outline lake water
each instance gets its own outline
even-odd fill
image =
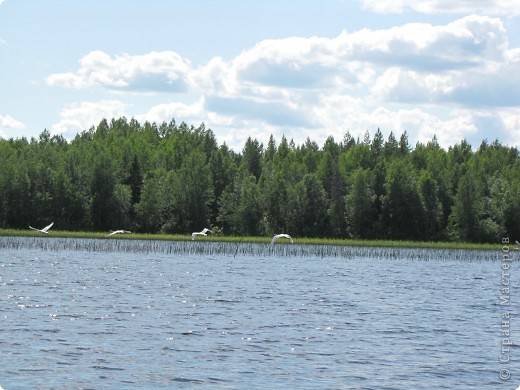
[[[247,256],[217,255],[171,255],[160,253],[111,253],[71,250],[4,249],[0,253],[0,384],[5,390],[26,389],[187,389],[195,388],[236,389],[515,389],[520,383],[520,317],[520,264],[515,260],[510,271],[510,306],[501,305],[501,253],[488,252],[489,261],[384,259],[372,258]],[[510,362],[500,363],[502,336],[502,314],[511,311],[513,318],[508,326],[514,345],[509,347]],[[500,369],[512,375],[508,380],[499,379]]]

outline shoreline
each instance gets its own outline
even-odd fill
[[[293,237],[295,244],[306,245],[323,245],[373,247],[406,248],[441,249],[489,250],[500,250],[501,246],[500,244],[457,242],[434,241],[428,242],[423,241],[375,240],[353,239],[323,238]],[[30,230],[4,229],[0,229],[0,236],[26,237],[71,238],[116,240],[114,239],[133,240],[180,241],[192,241],[191,234],[182,235],[176,234],[148,234],[141,233],[121,234],[109,236],[105,232],[67,231],[61,231],[57,230],[51,231],[47,234],[41,234]],[[271,243],[271,236],[248,237],[213,235],[209,235],[205,237],[197,237],[196,242],[211,242],[246,243]],[[290,245],[289,242],[278,241],[275,245]]]

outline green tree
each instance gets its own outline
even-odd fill
[[[410,147],[408,141],[408,135],[406,131],[404,131],[401,136],[400,139],[399,143],[399,147],[401,155],[406,156],[410,151]]]
[[[39,216],[34,216],[35,209],[32,206],[30,195],[30,181],[25,164],[12,163],[2,167],[3,174],[8,177],[8,181],[3,181],[2,198],[2,215],[5,227],[26,228],[29,223],[34,224],[39,224],[47,222],[39,219]]]
[[[392,131],[391,131],[386,142],[385,142],[383,150],[386,158],[391,158],[397,155],[400,151],[399,144],[394,135]]]
[[[382,204],[382,218],[383,224],[386,229],[389,238],[402,240],[407,239],[417,240],[425,237],[424,220],[424,211],[413,169],[410,164],[402,160],[395,160],[389,167],[387,175],[385,194]]]
[[[308,173],[316,173],[318,167],[319,161],[319,147],[316,142],[311,141],[308,137],[301,149],[302,156],[302,160],[305,167],[305,171]]]
[[[119,226],[120,227],[127,227],[131,225],[132,191],[129,186],[123,184],[117,183],[114,188],[113,196],[114,202],[113,216],[111,222],[113,229],[117,230]]]
[[[435,241],[441,238],[443,234],[442,226],[443,216],[442,204],[439,199],[439,187],[436,180],[432,176],[429,171],[424,171],[419,179],[419,187],[421,199],[424,206],[424,239]]]
[[[290,189],[292,209],[287,206],[292,211],[291,216],[291,220],[286,231],[290,231],[297,235],[311,237],[319,237],[324,235],[328,217],[326,203],[326,194],[322,184],[315,174],[310,173],[305,175],[302,180]]]
[[[345,181],[340,171],[339,162],[340,149],[331,136],[326,141],[323,149],[320,162],[317,171],[317,177],[323,183],[327,196],[327,200],[328,228],[326,234],[336,237],[344,236],[346,232],[346,226],[344,216],[345,208],[344,210]]]
[[[249,137],[246,142],[242,154],[242,166],[251,174],[258,180],[260,177],[262,169],[262,165],[263,147],[257,140],[253,140]]]
[[[275,141],[273,136],[271,133],[268,143],[268,145],[265,151],[264,156],[264,161],[268,162],[272,162],[274,159],[275,154],[277,149]]]
[[[168,195],[168,193],[165,188],[165,184],[167,172],[159,168],[158,170],[148,173],[144,179],[140,202],[135,205],[136,219],[137,226],[139,231],[154,233],[159,231],[163,224],[165,219],[164,212],[166,207],[165,200]]]
[[[112,228],[114,224],[116,203],[114,196],[114,192],[116,183],[113,172],[111,161],[108,157],[102,155],[96,163],[91,188],[91,195],[92,199],[91,206],[91,213],[94,230],[107,230]]]
[[[480,217],[482,213],[482,205],[480,192],[475,179],[472,174],[468,172],[460,179],[457,191],[455,197],[454,204],[450,218],[450,233],[453,239],[474,242],[479,242],[481,237],[480,221]]]
[[[51,208],[52,219],[60,229],[66,229],[73,230],[84,226],[88,226],[89,217],[87,216],[88,212],[88,198],[74,188],[72,181],[63,168],[55,172],[55,186],[53,192]]]
[[[259,187],[254,176],[249,174],[239,173],[236,178],[233,185],[225,189],[222,195],[219,220],[222,225],[222,229],[225,233],[229,233],[248,236],[254,236],[262,234],[261,224],[262,214]]]
[[[231,185],[235,176],[237,173],[238,169],[233,158],[233,154],[224,143],[219,149],[213,151],[209,163],[213,184],[214,199],[211,204],[211,220],[213,224],[215,222],[219,212],[219,206],[221,197],[225,189]]]
[[[122,118],[102,119],[98,125],[82,131],[71,142],[44,129],[37,138],[0,140],[0,228],[26,228],[29,223],[44,226],[52,221],[61,229],[112,229],[119,225],[144,232],[190,232],[204,225],[217,225],[226,234],[262,234],[285,230],[297,235],[345,236],[410,239],[445,239],[495,242],[504,234],[520,240],[520,162],[518,148],[504,146],[497,140],[490,142],[484,139],[475,152],[465,139],[446,150],[439,145],[436,137],[425,144],[418,143],[411,149],[406,131],[397,140],[392,131],[384,143],[381,130],[377,129],[372,140],[368,130],[361,141],[347,132],[339,145],[330,136],[321,148],[308,137],[300,147],[283,136],[278,147],[272,135],[265,151],[259,142],[249,138],[241,151],[235,152],[224,145],[218,146],[213,132],[202,124],[197,127],[173,120],[157,124]]]
[[[129,186],[131,193],[131,205],[134,205],[140,202],[143,183],[143,179],[141,171],[141,165],[137,156],[134,154],[131,165],[130,169],[129,174],[125,182]]]
[[[518,201],[520,198],[520,181],[514,181],[508,185],[504,195],[504,220],[503,225],[505,232],[504,234],[516,240],[520,241],[520,202]]]
[[[287,231],[288,225],[288,213],[289,197],[287,183],[282,172],[274,169],[271,174],[262,176],[261,194],[260,196],[264,218],[263,221],[265,230],[270,234],[273,234],[279,231]]]
[[[377,226],[377,211],[374,206],[375,194],[370,185],[370,179],[368,171],[359,168],[351,174],[349,186],[350,188],[346,196],[346,210],[345,214],[349,233],[352,237],[361,238],[369,238],[373,237],[375,226]]]
[[[380,156],[381,156],[383,152],[384,140],[382,133],[379,128],[378,128],[376,132],[372,141],[371,148],[372,155],[373,159],[373,163],[375,164]]]
[[[175,232],[184,233],[193,231],[208,226],[210,222],[210,205],[213,200],[213,191],[211,171],[204,154],[198,151],[194,151],[187,156],[181,168],[174,172],[169,183],[169,188],[171,200],[169,210],[170,215],[164,228],[165,232]]]

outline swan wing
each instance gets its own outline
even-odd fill
[[[54,222],[53,222],[41,230],[43,232],[48,232],[49,229],[53,226]]]

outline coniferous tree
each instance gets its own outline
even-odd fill
[[[318,166],[317,174],[319,179],[323,184],[327,197],[328,208],[327,209],[329,224],[328,234],[335,237],[344,236],[346,232],[344,215],[345,209],[344,210],[345,183],[340,171],[339,162],[340,149],[332,137],[328,137],[323,148],[321,161]]]
[[[391,131],[389,135],[387,140],[384,145],[384,154],[387,159],[394,157],[395,155],[399,153],[399,144],[394,135],[393,131]]]
[[[92,202],[91,205],[91,216],[94,229],[99,230],[104,230],[113,229],[113,225],[116,206],[116,201],[114,197],[115,181],[111,160],[107,157],[102,155],[96,163],[93,174],[91,189]]]
[[[292,188],[291,204],[295,204],[292,209],[296,211],[293,216],[292,223],[287,225],[299,235],[309,237],[322,237],[326,229],[327,217],[326,194],[320,181],[315,174],[310,173],[305,175],[301,181]]]
[[[224,145],[218,146],[213,132],[202,124],[196,127],[173,120],[159,124],[146,122],[142,125],[134,119],[121,118],[103,119],[99,124],[81,132],[70,142],[45,130],[37,138],[0,141],[0,228],[27,228],[27,224],[43,225],[52,221],[61,229],[82,230],[88,229],[105,230],[124,225],[143,232],[189,233],[203,225],[216,225],[225,234],[270,234],[276,230],[290,230],[293,234],[343,237],[350,235],[355,237],[479,241],[494,242],[505,234],[520,240],[520,161],[517,147],[505,147],[497,140],[489,142],[485,139],[475,151],[465,140],[444,150],[435,136],[427,144],[418,143],[411,149],[406,131],[399,138],[391,131],[385,143],[378,128],[372,139],[368,130],[361,141],[348,133],[338,145],[331,136],[321,148],[309,138],[300,146],[282,136],[279,146],[272,135],[265,151],[259,142],[249,138],[241,152],[235,152]]]
[[[453,239],[458,240],[475,242],[479,242],[481,237],[480,222],[479,217],[482,211],[482,205],[476,181],[471,173],[466,173],[460,180],[455,196],[453,209],[450,218],[450,232]]]
[[[439,188],[436,179],[432,177],[431,173],[425,170],[419,178],[419,187],[420,195],[424,208],[424,233],[422,236],[423,239],[434,241],[442,237],[443,232],[442,227],[442,205],[439,199]]]
[[[407,156],[410,151],[410,148],[408,140],[408,135],[406,131],[404,131],[401,135],[400,137],[399,146],[400,151],[403,156]]]
[[[402,240],[407,239],[415,240],[424,238],[424,211],[413,170],[410,164],[401,160],[396,160],[391,165],[387,174],[385,194],[382,204],[382,220],[387,233],[390,238]]]
[[[128,179],[127,178],[126,184],[129,185],[131,192],[131,204],[134,205],[140,202],[143,182],[143,179],[141,171],[141,166],[137,155],[134,155],[131,166]]]
[[[370,185],[370,179],[367,171],[359,168],[350,176],[350,189],[346,197],[346,218],[349,235],[356,238],[372,238],[377,224],[377,211],[374,205],[375,194]]]
[[[143,182],[143,188],[141,194],[140,202],[134,206],[136,215],[135,223],[139,231],[146,232],[158,232],[164,224],[166,215],[167,203],[166,198],[168,194],[166,187],[166,183],[167,171],[161,169],[148,173]]]
[[[254,176],[257,181],[260,177],[262,168],[262,163],[263,147],[257,140],[253,140],[249,137],[246,142],[243,150],[242,157],[242,164],[248,172]]]

